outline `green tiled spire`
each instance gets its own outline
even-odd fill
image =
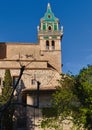
[[[55,16],[51,9],[50,3],[48,3],[46,13],[45,12],[44,17],[41,18],[40,22],[40,26],[37,27],[38,32],[38,36],[42,36],[46,39],[50,37],[50,38],[55,39],[57,35],[58,36],[61,36],[63,32],[62,31],[60,28],[59,19],[55,17]]]
[[[41,21],[53,22],[57,22],[58,20],[59,19],[55,17],[54,14],[51,9],[50,3],[48,3],[47,8],[47,10],[43,18],[41,18]]]

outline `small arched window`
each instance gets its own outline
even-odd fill
[[[52,50],[56,49],[55,48],[55,41],[52,41]]]
[[[51,31],[52,30],[51,26],[48,26],[48,30]]]
[[[49,41],[47,39],[46,44],[46,49],[49,50]]]

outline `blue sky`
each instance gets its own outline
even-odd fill
[[[64,26],[64,34],[62,42],[62,56],[63,68],[63,72],[66,73],[70,71],[73,74],[77,74],[81,68],[86,67],[88,63],[89,64],[92,64],[92,0],[32,0],[34,1],[28,0],[0,0],[0,41],[3,42],[32,42],[36,43],[37,41],[37,26],[40,22],[40,18],[43,17],[44,13],[46,12],[47,4],[48,3],[52,4],[51,5],[52,11],[54,12],[55,16],[59,18],[60,19],[60,23]]]

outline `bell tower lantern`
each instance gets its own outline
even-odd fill
[[[59,19],[55,17],[55,16],[51,9],[50,3],[48,3],[47,8],[47,10],[43,17],[40,20],[40,24],[37,28],[38,32],[38,39],[40,47],[41,54],[44,55],[45,59],[46,57],[47,59],[49,62],[49,63],[51,62],[55,68],[56,69],[57,69],[60,73],[62,69],[61,64],[62,64],[61,61],[61,42],[63,34],[63,27],[60,27]]]
[[[48,3],[47,8],[47,10],[43,18],[40,19],[40,26],[37,27],[38,31],[38,39],[41,46],[41,50],[60,50],[60,42],[62,38],[63,34],[63,27],[60,28],[59,21],[59,19],[55,17],[55,16],[51,9],[50,3]]]

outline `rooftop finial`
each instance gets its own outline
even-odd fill
[[[50,7],[50,3],[48,3],[48,9]]]

